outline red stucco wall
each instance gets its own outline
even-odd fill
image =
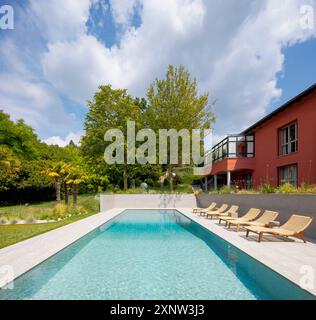
[[[212,169],[211,175],[215,175],[229,171],[236,171],[245,170],[250,171],[255,169],[255,159],[253,158],[242,158],[238,159],[226,159],[217,163],[213,164]]]
[[[256,160],[255,169],[253,175],[254,185],[258,186],[265,182],[267,176],[271,184],[278,185],[278,167],[297,163],[298,169],[298,180],[300,185],[302,182],[311,183],[316,183],[316,91],[277,115],[270,120],[262,124],[263,125],[255,130],[256,152],[255,156]],[[298,122],[298,152],[287,156],[278,156],[278,129],[294,121]]]

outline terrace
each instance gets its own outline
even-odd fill
[[[244,181],[246,188],[251,186],[252,174],[251,174],[254,169],[255,147],[255,139],[254,135],[230,135],[214,146],[210,152],[206,156],[207,160],[212,160],[213,165],[210,175],[212,179],[212,185],[216,190],[219,185],[224,185],[231,186],[233,180]]]

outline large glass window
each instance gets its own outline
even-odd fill
[[[226,138],[215,146],[213,147],[212,152],[212,156],[213,162],[221,161],[222,160],[228,158],[254,157],[254,138],[253,134],[248,136],[230,136]]]
[[[298,186],[298,182],[297,165],[295,164],[293,165],[281,167],[279,169],[279,184],[282,185],[286,183],[289,183],[297,187]]]
[[[297,123],[295,122],[283,128],[279,129],[279,155],[285,156],[286,155],[297,152],[298,148],[298,142]]]

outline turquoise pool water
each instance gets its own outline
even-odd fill
[[[142,210],[127,210],[110,222],[99,228],[23,275],[15,281],[13,290],[0,290],[0,299],[162,299],[260,299],[309,298],[308,294],[288,281],[176,211]]]

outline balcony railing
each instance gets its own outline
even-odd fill
[[[255,155],[255,140],[253,135],[230,135],[227,137],[212,148],[211,152],[213,164],[214,163],[221,161],[228,158],[253,158]]]

